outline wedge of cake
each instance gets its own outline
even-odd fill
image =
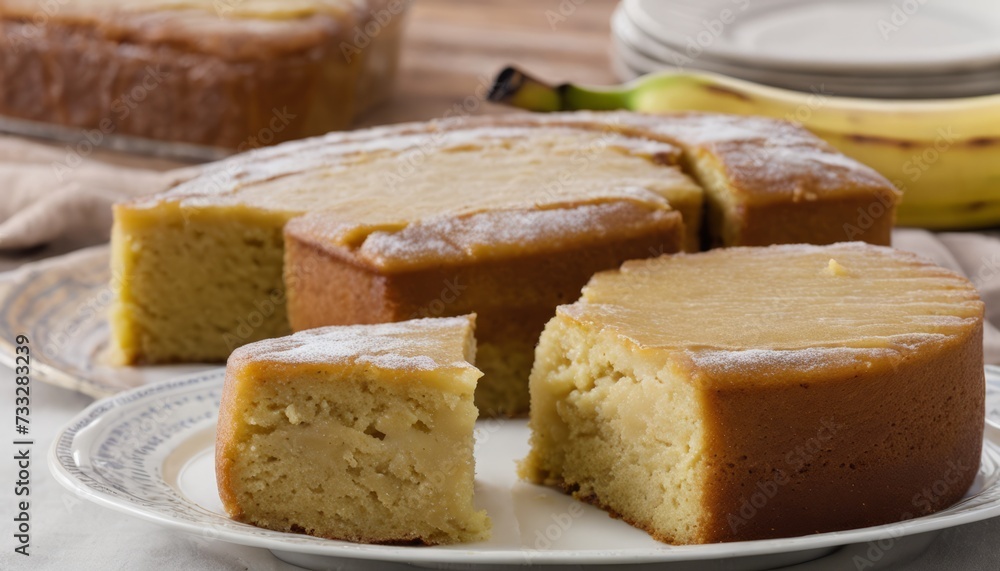
[[[407,0],[0,0],[0,41],[6,47],[0,62],[0,115],[26,121],[60,125],[75,133],[82,131],[90,145],[121,135],[242,150],[347,128],[356,116],[389,96],[397,64]]]
[[[939,510],[962,498],[978,471],[984,421],[983,305],[969,281],[908,253],[857,243],[826,246],[799,245],[728,249],[628,262],[620,270],[596,274],[577,303],[561,307],[542,333],[531,378],[531,453],[521,464],[521,474],[532,482],[559,487],[670,543],[688,544],[784,537],[891,523]]]
[[[480,373],[474,366],[473,316],[412,320],[404,323],[321,328],[248,345],[234,352],[229,359],[217,433],[216,466],[219,491],[227,513],[235,519],[261,527],[358,542],[440,544],[483,540],[490,534],[489,518],[473,506],[475,408],[472,397]]]
[[[115,361],[125,364],[224,360],[236,346],[309,327],[402,320],[417,317],[479,313],[479,366],[485,373],[477,401],[483,414],[519,414],[528,407],[527,378],[539,332],[558,304],[572,301],[594,272],[617,267],[625,260],[698,249],[700,243],[834,241],[854,236],[844,228],[855,223],[856,213],[835,206],[878,204],[886,210],[878,226],[866,226],[861,239],[887,243],[896,194],[889,183],[868,168],[840,156],[802,129],[776,121],[696,115],[648,116],[625,112],[494,117],[394,126],[295,142],[216,164],[200,176],[164,194],[116,206],[112,240],[115,304],[112,310]],[[717,179],[691,166],[703,148],[719,171]],[[752,163],[738,149],[767,148],[769,160]],[[699,122],[714,138],[710,144],[695,138]],[[730,202],[712,197],[732,193]],[[740,229],[767,228],[768,234]]]

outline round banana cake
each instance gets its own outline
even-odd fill
[[[910,253],[859,243],[843,243],[827,246],[794,245],[723,249],[627,262],[620,270],[597,273],[576,303],[560,307],[541,335],[531,379],[531,451],[520,470],[532,482],[555,486],[607,510],[667,543],[690,544],[786,537],[891,523],[938,511],[961,499],[978,472],[984,427],[983,304],[970,281]]]

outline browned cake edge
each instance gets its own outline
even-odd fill
[[[810,380],[808,375],[763,390],[717,389],[704,390],[704,409],[711,414],[706,423],[707,449],[715,452],[710,467],[704,511],[711,516],[705,523],[705,541],[735,541],[794,536],[891,523],[936,512],[958,501],[972,484],[979,466],[984,426],[985,390],[981,322],[965,334],[906,353],[876,369],[840,367],[832,369],[833,378]],[[850,507],[844,507],[843,489],[851,490]],[[919,496],[926,490],[934,490],[930,497]]]
[[[217,422],[215,457],[215,469],[218,489],[221,501],[226,512],[230,517],[238,521],[243,521],[244,515],[236,494],[232,477],[232,462],[231,458],[235,453],[234,449],[236,445],[234,432],[237,420],[236,391],[238,380],[235,374],[227,366]]]

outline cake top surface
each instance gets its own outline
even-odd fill
[[[982,321],[983,305],[969,281],[910,253],[859,243],[844,243],[827,246],[790,245],[761,248],[728,248],[691,255],[678,255],[625,263],[621,270],[598,273],[585,288],[579,302],[559,308],[560,315],[632,341],[637,347],[682,352],[703,367],[724,371],[762,365],[796,364],[805,368],[822,363],[816,356],[851,358],[860,351],[894,352],[966,333]]]
[[[768,118],[699,113],[652,115],[629,112],[572,112],[545,114],[518,114],[456,119],[382,127],[301,140],[236,156],[166,193],[134,204],[138,206],[171,200],[194,206],[244,202],[266,208],[311,209],[346,205],[354,209],[364,198],[393,200],[395,208],[401,206],[397,196],[424,196],[428,187],[440,189],[419,202],[425,204],[453,196],[458,189],[463,196],[476,196],[484,184],[514,193],[509,202],[523,201],[526,193],[536,197],[540,188],[552,196],[587,195],[627,186],[639,186],[647,175],[656,174],[662,187],[677,186],[671,192],[699,193],[699,189],[676,168],[661,168],[682,163],[682,154],[712,153],[734,192],[750,203],[831,198],[897,192],[886,179],[868,167],[844,156],[800,126]],[[497,187],[497,174],[511,177]],[[528,181],[533,191],[514,189]],[[373,184],[359,193],[357,183]],[[358,171],[344,177],[346,168]],[[299,188],[288,198],[289,187]],[[541,183],[535,176],[549,177]]]
[[[672,115],[669,120],[660,120],[648,115],[619,112],[607,117],[623,128],[636,129],[649,135],[677,142],[684,147],[689,160],[706,155],[713,155],[715,167],[728,182],[727,186],[742,201],[753,204],[787,201],[811,201],[865,193],[897,200],[900,194],[887,179],[873,169],[842,154],[824,141],[797,124],[765,117],[702,113],[687,113]]]
[[[235,350],[230,358],[229,365],[236,363],[263,363],[285,365],[360,366],[394,371],[477,370],[470,361],[474,354],[474,316],[416,319],[402,322],[366,325],[333,326],[306,330],[283,337],[264,340],[245,345]]]
[[[383,272],[404,271],[432,265],[459,264],[468,259],[498,259],[523,253],[527,249],[536,252],[554,252],[583,247],[592,242],[596,245],[606,240],[644,234],[654,228],[665,234],[672,233],[680,227],[680,214],[665,209],[665,204],[654,201],[630,200],[626,197],[620,200],[599,201],[583,204],[555,204],[540,208],[490,211],[461,216],[440,216],[397,227],[366,228],[367,232],[358,232],[359,228],[348,224],[342,227],[330,225],[324,216],[309,215],[292,220],[286,228],[290,236],[308,236],[311,242],[324,244],[327,251],[334,245],[342,246],[354,261]],[[672,251],[681,245],[672,242],[660,244],[667,251]]]
[[[326,210],[332,217],[360,224],[377,224],[416,220],[443,213],[461,214],[489,210],[527,208],[541,205],[622,197],[659,201],[679,193],[698,196],[701,190],[674,165],[679,149],[666,143],[586,129],[564,127],[541,129],[523,126],[489,127],[437,131],[392,129],[376,129],[320,147],[305,148],[291,154],[241,162],[230,172],[212,172],[141,204],[154,204],[167,199],[192,208],[243,205],[265,210],[293,214]]]

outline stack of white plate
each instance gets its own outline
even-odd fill
[[[774,86],[804,91],[821,91],[833,95],[890,98],[944,98],[1000,93],[1000,0],[623,0],[612,17],[613,59],[616,71],[624,80],[657,70],[704,70]]]

